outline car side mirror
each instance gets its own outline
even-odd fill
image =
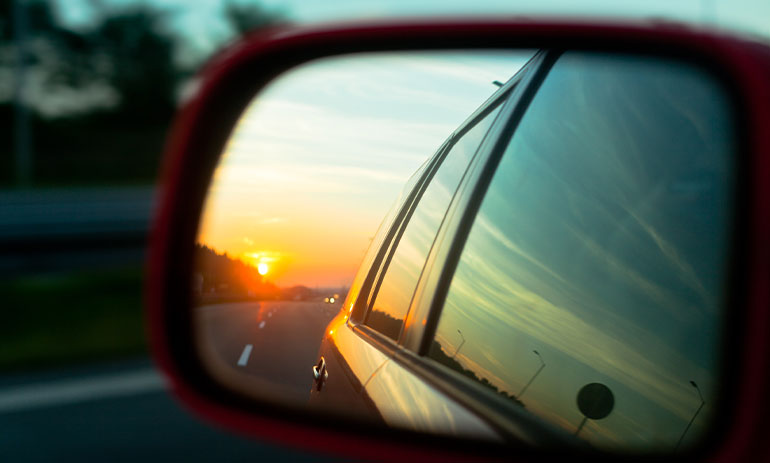
[[[202,415],[232,428],[293,445],[350,456],[461,457],[519,456],[531,460],[583,452],[595,458],[706,457],[718,460],[770,454],[757,423],[770,408],[764,393],[770,348],[767,319],[770,133],[761,129],[770,121],[770,47],[672,26],[496,21],[475,22],[360,24],[311,29],[276,29],[234,45],[206,67],[180,113],[168,142],[162,200],[152,244],[147,285],[148,320],[155,358],[169,375],[179,396]]]

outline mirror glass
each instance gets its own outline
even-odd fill
[[[191,278],[198,352],[213,378],[236,392],[296,408],[310,409],[418,431],[502,441],[520,439],[538,445],[556,441],[616,451],[677,452],[700,442],[716,416],[720,388],[736,150],[731,100],[715,76],[694,64],[645,55],[519,50],[458,50],[344,55],[312,61],[284,73],[256,95],[233,129],[213,178],[201,218]],[[435,291],[442,277],[447,291]]]

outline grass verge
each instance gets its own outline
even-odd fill
[[[0,329],[0,371],[32,369],[139,355],[147,352],[142,310],[142,272],[140,268],[24,276],[0,281]]]

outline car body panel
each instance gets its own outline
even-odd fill
[[[376,370],[365,386],[365,394],[376,404],[384,422],[388,425],[432,433],[470,437],[488,440],[503,440],[494,428],[466,408],[435,389],[403,365],[394,360],[389,360]]]
[[[367,398],[364,392],[364,386],[373,373],[388,360],[388,355],[369,345],[363,345],[359,336],[346,324],[347,314],[342,311],[328,326],[318,356],[325,358],[328,377],[319,390],[316,383],[311,381],[311,366],[308,364],[308,381],[310,388],[310,405],[326,411],[343,414],[362,419],[371,418],[380,421],[379,409]]]

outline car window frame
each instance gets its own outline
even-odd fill
[[[456,145],[469,132],[495,111],[503,106],[510,95],[510,90],[506,88],[497,92],[484,103],[479,111],[474,112],[473,117],[468,120],[450,136],[440,157],[422,183],[413,200],[393,239],[389,244],[385,258],[377,272],[375,280],[368,297],[363,324],[371,328],[376,332],[382,334],[380,331],[368,324],[369,317],[373,311],[380,290],[402,238],[424,194]],[[478,145],[473,148],[473,154],[470,160],[466,165],[456,188],[452,193],[452,199],[456,194],[465,176],[473,164],[474,160],[480,151],[484,141],[495,125],[500,113],[494,115],[489,128],[484,132]],[[432,248],[441,226],[440,223],[431,243]],[[394,340],[397,344],[403,332],[404,324],[403,322],[398,338]],[[404,319],[408,316],[408,307]],[[448,205],[443,217],[449,209]],[[419,275],[416,284],[420,281]]]
[[[422,356],[427,350],[430,340],[425,341],[426,329],[430,327],[431,319],[436,323],[441,311],[434,308],[437,285],[442,277],[452,244],[459,236],[461,221],[474,219],[475,213],[467,219],[469,201],[476,192],[481,173],[491,178],[496,166],[489,173],[489,159],[504,148],[503,139],[513,137],[512,124],[517,124],[553,63],[548,50],[539,50],[505,86],[511,89],[496,122],[490,129],[468,169],[449,207],[427,259],[412,299],[399,343],[403,348]],[[423,344],[427,345],[423,351]]]
[[[483,146],[491,139],[490,134],[500,129],[499,125],[507,123],[506,107],[510,105],[515,91],[519,89],[525,76],[532,74],[534,68],[539,67],[545,52],[539,49],[516,74],[472,113],[447,139],[433,157],[420,180],[404,202],[370,268],[359,293],[351,308],[351,316],[346,320],[346,324],[363,337],[372,345],[392,355],[399,349],[403,341],[410,313],[430,258],[460,191],[467,181],[469,173],[482,158],[486,159],[488,153],[482,153]],[[500,111],[480,142],[460,181],[437,232],[411,299],[398,340],[393,340],[365,323],[372,308],[380,285],[386,273],[391,259],[419,201],[433,177],[456,142],[486,116],[500,106]]]
[[[381,242],[371,244],[379,246],[373,258],[369,261],[365,261],[361,265],[367,265],[366,276],[361,284],[355,299],[349,309],[349,316],[346,322],[349,326],[363,325],[368,313],[368,303],[372,289],[372,285],[376,280],[379,271],[390,247],[394,237],[409,210],[410,206],[414,201],[416,195],[434,168],[439,159],[445,152],[451,141],[451,135],[439,148],[418,170],[414,175],[418,177],[414,185],[404,196],[400,204],[394,205],[397,211],[390,223],[381,225],[388,228]]]
[[[418,203],[421,199],[424,192],[457,140],[456,135],[452,133],[433,157],[421,180],[413,187],[410,193],[410,200],[405,202],[403,207],[404,213],[399,222],[393,222],[388,242],[383,242],[381,248],[382,258],[372,270],[373,274],[370,287],[366,295],[361,323],[365,326],[371,311],[382,281],[388,268],[393,255]]]

